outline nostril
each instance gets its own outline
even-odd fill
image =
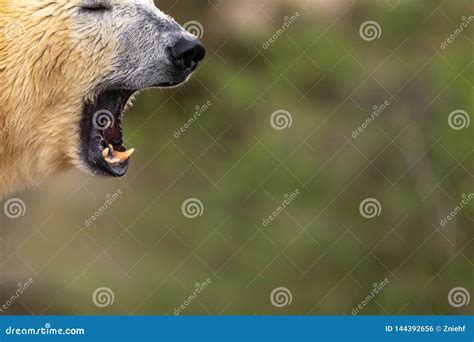
[[[174,64],[180,67],[189,68],[195,68],[196,64],[203,60],[205,56],[205,50],[201,43],[198,39],[181,38],[173,47],[168,48],[171,59]]]
[[[194,60],[195,62],[199,62],[203,60],[205,56],[205,49],[201,44],[200,46],[196,48],[195,60]]]

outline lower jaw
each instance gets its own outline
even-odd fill
[[[98,170],[98,174],[104,176],[114,177],[117,178],[122,177],[127,173],[129,166],[129,160],[127,160],[115,166],[111,166],[105,162],[100,165]]]

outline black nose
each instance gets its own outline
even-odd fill
[[[181,38],[174,46],[169,48],[170,55],[173,62],[176,66],[182,67],[188,69],[195,69],[200,61],[204,59],[205,54],[205,50],[202,44],[199,39],[189,35]]]

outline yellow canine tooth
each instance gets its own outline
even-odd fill
[[[114,150],[112,145],[109,145],[109,148],[105,148],[102,153],[102,155],[106,162],[110,165],[114,165],[119,164],[128,160],[135,151],[135,149],[126,150],[125,152],[116,151]],[[111,154],[111,156],[108,155]]]
[[[135,151],[135,149],[131,148],[133,149],[128,150],[124,152],[114,151],[113,154],[115,158],[115,159],[119,159],[121,161],[125,161],[129,159]]]

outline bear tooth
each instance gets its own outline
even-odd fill
[[[110,149],[109,148],[105,148],[102,153],[102,155],[104,159],[108,159]]]
[[[135,151],[133,148],[128,150],[127,150],[124,152],[119,152],[117,151],[113,153],[115,158],[119,159],[121,161],[125,161],[129,159]]]
[[[120,163],[121,161],[121,160],[114,157],[113,159],[112,159],[108,157],[106,158],[105,159],[105,160],[108,164],[114,166],[112,165],[116,165]]]
[[[115,151],[115,150],[109,148],[105,148],[103,152],[103,157],[108,164],[111,165],[115,165],[119,164],[128,160],[135,151],[133,148],[124,152]],[[111,157],[109,156],[111,153]]]

